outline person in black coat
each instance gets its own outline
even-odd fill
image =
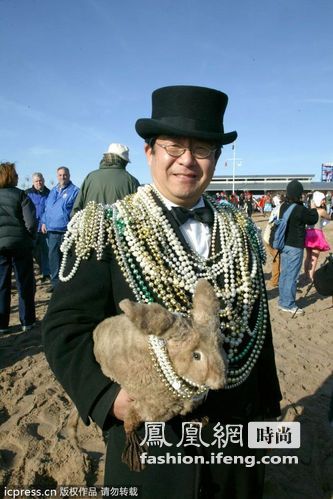
[[[303,260],[305,241],[305,235],[306,225],[314,225],[318,220],[318,214],[316,209],[310,209],[304,206],[302,201],[303,185],[297,180],[293,180],[287,184],[286,195],[286,199],[281,205],[279,216],[281,217],[292,204],[294,207],[287,222],[286,230],[285,234],[284,247],[280,255],[279,297],[279,309],[284,312],[299,315],[303,315],[305,311],[296,305],[296,295],[297,283]]]
[[[255,464],[262,456],[261,450],[247,448],[247,422],[279,417],[281,395],[276,371],[268,307],[262,268],[264,252],[253,222],[229,203],[220,204],[203,194],[212,177],[223,145],[234,142],[237,132],[224,133],[223,118],[228,96],[219,91],[202,87],[174,86],[159,89],[153,92],[153,118],[137,120],[136,130],[145,141],[145,154],[152,173],[153,184],[140,187],[138,192],[110,206],[91,204],[74,216],[68,227],[63,246],[64,253],[59,284],[52,297],[42,328],[45,352],[52,370],[75,404],[84,423],[95,421],[108,435],[104,484],[110,487],[137,487],[141,498],[261,498],[263,488],[264,466]],[[144,303],[158,302],[173,312],[185,314],[189,312],[196,283],[201,276],[213,284],[221,303],[220,318],[222,335],[229,364],[226,389],[210,392],[194,412],[184,418],[178,417],[159,425],[160,439],[149,447],[149,454],[142,454],[146,467],[139,473],[132,471],[121,460],[125,440],[123,419],[132,402],[131,396],[117,384],[104,376],[94,357],[92,332],[98,323],[107,317],[120,313],[119,302],[125,298]],[[232,457],[241,456],[242,464],[222,464],[222,453]],[[224,433],[231,429],[239,429],[242,439],[226,438]],[[142,440],[147,440],[147,424],[138,431]]]
[[[10,308],[11,298],[11,275],[14,268],[19,298],[19,316],[23,331],[27,331],[31,329],[35,321],[35,304],[34,300],[35,288],[32,251],[37,228],[37,222],[35,214],[35,208],[32,202],[25,192],[17,188],[18,177],[14,163],[0,163],[0,333],[7,333],[9,329]]]

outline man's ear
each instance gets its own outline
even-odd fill
[[[153,151],[152,146],[149,144],[145,143],[144,146],[144,150],[146,157],[148,165],[151,166],[152,161]]]

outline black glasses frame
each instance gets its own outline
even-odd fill
[[[204,146],[195,146],[194,148],[181,146],[177,144],[169,144],[167,145],[156,142],[154,143],[166,151],[168,155],[172,157],[177,158],[181,156],[185,153],[186,150],[189,150],[193,156],[197,159],[206,159],[214,153],[216,152],[217,148],[211,148]],[[207,154],[203,155],[198,155],[196,151],[198,148],[207,150]],[[170,148],[179,148],[179,153],[170,153]]]

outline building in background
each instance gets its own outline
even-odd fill
[[[211,182],[207,188],[207,192],[214,193],[223,191],[224,192],[232,192],[233,182],[234,180],[235,193],[244,191],[249,192],[255,195],[261,195],[268,192],[272,193],[285,191],[288,183],[293,180],[297,179],[303,184],[305,193],[306,192],[317,190],[322,191],[329,191],[333,190],[333,178],[329,181],[325,179],[325,181],[317,182],[313,180],[315,176],[314,174],[299,174],[287,175],[257,175],[227,176],[217,176],[213,177]],[[333,162],[332,164],[331,173],[333,170]]]

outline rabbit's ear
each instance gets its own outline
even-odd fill
[[[170,312],[160,305],[155,303],[148,304],[136,303],[126,299],[120,302],[119,306],[134,325],[145,334],[162,335],[167,329],[171,327],[176,317]]]
[[[218,320],[218,315],[220,307],[219,301],[211,284],[207,280],[203,279],[199,279],[197,283],[193,298],[193,304],[192,315],[195,322],[200,325],[206,325],[213,320]]]

